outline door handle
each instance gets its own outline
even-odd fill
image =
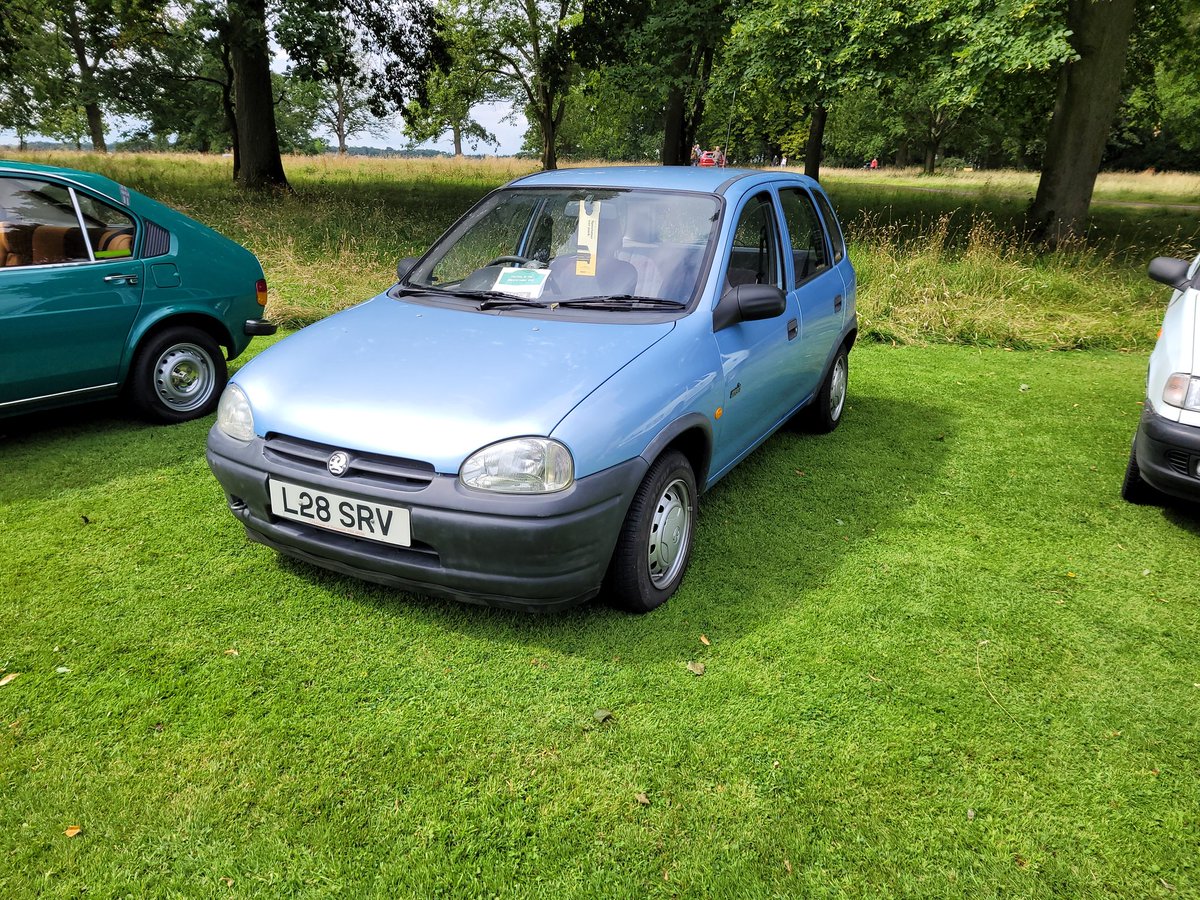
[[[795,319],[791,319],[787,324],[787,335],[789,341],[795,339],[798,334],[798,321]]]
[[[843,299],[842,295],[836,295],[834,301],[834,312],[840,312],[842,308],[843,304]]]
[[[132,285],[136,285],[139,277],[135,274],[113,274],[104,276],[103,280],[107,283],[116,283],[123,282]]]

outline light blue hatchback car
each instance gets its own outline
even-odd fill
[[[208,462],[251,539],[319,566],[423,593],[518,608],[551,608],[583,602],[603,592],[617,606],[644,613],[672,596],[689,565],[700,495],[793,416],[822,432],[837,427],[845,407],[849,353],[857,334],[855,274],[829,200],[816,182],[790,173],[690,168],[622,168],[548,171],[517,180],[483,198],[422,257],[399,262],[397,285],[367,301],[290,336],[243,367],[224,392],[208,443]]]

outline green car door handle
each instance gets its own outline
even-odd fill
[[[107,283],[111,283],[124,282],[130,285],[136,285],[139,277],[135,274],[113,274],[105,276],[103,280]]]

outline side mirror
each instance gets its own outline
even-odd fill
[[[1191,264],[1186,260],[1168,257],[1157,257],[1150,262],[1148,269],[1148,274],[1151,279],[1169,286],[1181,291],[1187,289],[1190,283],[1187,272]]]
[[[752,321],[772,318],[782,315],[786,308],[786,295],[774,285],[744,284],[731,288],[722,296],[713,312],[713,330],[716,332],[742,321]]]
[[[396,268],[398,281],[403,281],[415,266],[420,257],[407,257],[398,261]]]

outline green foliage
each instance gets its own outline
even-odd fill
[[[478,63],[480,31],[472,20],[461,17],[448,2],[438,8],[439,33],[445,48],[445,59],[428,74],[423,100],[410,101],[405,110],[405,134],[416,144],[436,140],[448,131],[452,134],[456,155],[461,155],[464,140],[474,150],[480,143],[497,144],[497,137],[471,116],[471,111],[477,105],[499,99],[504,96],[503,82],[495,71],[481,69]]]

